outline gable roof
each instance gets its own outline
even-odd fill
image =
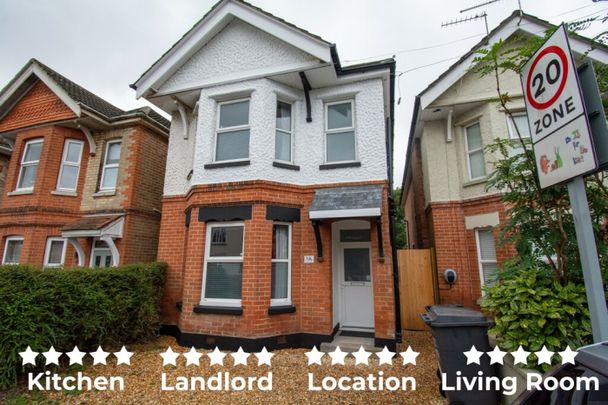
[[[82,114],[82,109],[99,116],[109,122],[116,122],[127,118],[141,117],[168,130],[171,122],[147,107],[125,111],[113,105],[62,75],[36,59],[32,58],[0,92],[0,119],[5,116],[28,91],[37,80],[41,80],[48,87],[80,118]]]
[[[320,61],[339,65],[339,61],[335,60],[332,50],[336,46],[322,38],[307,31],[243,0],[220,0],[189,30],[168,50],[155,62],[130,86],[136,90],[137,97],[146,96],[150,91],[155,92],[158,85],[166,80],[196,52],[200,49],[234,18],[238,18],[281,39],[286,42],[312,55]]]

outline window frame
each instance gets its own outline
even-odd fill
[[[469,179],[471,181],[482,179],[487,177],[486,163],[485,158],[483,142],[483,138],[481,132],[481,124],[479,120],[464,127],[464,133],[465,137],[464,142],[465,149],[467,162],[467,167]],[[475,177],[472,176],[471,159],[470,161],[471,154],[479,152],[481,150],[483,161],[483,165],[484,171],[483,175]],[[481,146],[478,148],[473,150],[469,150],[468,141],[468,131],[466,130],[478,124],[480,131],[480,142]]]
[[[217,103],[217,112],[214,144],[213,147],[213,163],[226,163],[248,161],[250,158],[251,152],[250,148],[251,142],[251,97],[241,98],[222,101]],[[244,158],[233,159],[217,160],[217,143],[219,138],[218,134],[241,131],[243,130],[249,130],[248,156]],[[247,125],[241,125],[224,128],[220,128],[221,112],[221,106],[238,103],[248,101],[248,116]]]
[[[115,140],[110,140],[106,142],[104,157],[102,163],[102,172],[98,190],[101,191],[113,191],[117,189],[118,183],[118,179],[120,163],[120,159],[122,155],[122,147],[123,139],[113,139]],[[107,159],[111,144],[121,143],[121,146],[119,158],[119,162],[115,163],[107,164]],[[117,168],[116,184],[112,187],[103,187],[106,171],[109,168]]]
[[[102,242],[106,242],[98,238],[94,238],[92,242],[89,267],[92,268],[102,268],[115,267],[115,265],[113,261],[112,252],[111,248],[109,246],[107,247],[96,247],[96,243],[101,241]],[[103,253],[109,253],[111,259],[111,263],[110,266],[96,267],[94,265],[94,259],[96,254],[96,252],[103,251]]]
[[[82,140],[72,139],[66,139],[64,143],[64,147],[60,169],[57,181],[56,190],[61,191],[69,191],[73,192],[77,190],[80,172],[83,151],[84,147],[84,143]],[[76,182],[74,188],[69,188],[61,187],[61,179],[65,166],[77,167]],[[70,162],[66,161],[67,155],[69,148],[69,144],[80,144],[80,149],[77,163]]]
[[[37,176],[37,169],[36,171],[36,175],[34,179],[34,184],[30,187],[20,187],[20,185],[23,173],[23,169],[26,167],[33,166],[39,167],[40,162],[40,158],[42,155],[42,150],[44,143],[44,138],[38,138],[34,139],[26,140],[20,161],[19,173],[16,185],[15,191],[34,191],[35,179]],[[41,149],[40,156],[38,160],[25,162],[25,157],[27,153],[29,146],[38,143],[42,144]]]
[[[509,114],[504,114],[506,115],[507,127],[508,135],[510,140],[519,140],[517,133],[515,129],[515,124],[512,118]],[[518,117],[526,117],[526,123],[527,121],[527,115],[525,111],[518,111],[520,112],[516,112],[512,113],[513,118]],[[528,136],[522,136],[523,139],[531,139],[531,134]]]
[[[355,99],[348,99],[346,100],[334,101],[325,103],[325,119],[324,130],[325,134],[324,139],[324,164],[330,164],[352,163],[360,161],[359,160],[357,141],[355,106]],[[337,133],[348,132],[353,131],[354,153],[354,159],[352,160],[328,161],[327,139],[329,135]],[[333,105],[345,104],[350,102],[351,108],[351,114],[352,118],[351,127],[343,127],[330,130],[328,127],[329,107]]]
[[[497,259],[493,260],[482,259],[481,254],[481,250],[479,232],[490,232],[494,241],[495,245],[495,257],[496,255],[496,242],[494,238],[494,234],[493,233],[494,229],[489,227],[485,227],[483,228],[476,228],[475,231],[476,247],[478,267],[480,279],[480,284],[482,287],[486,285],[483,269],[483,264],[493,264],[497,265],[498,263]],[[485,294],[482,288],[482,296]]]
[[[291,102],[280,99],[277,99],[276,103],[275,114],[275,146],[274,161],[282,163],[293,164],[294,160],[294,106],[294,102]],[[278,159],[277,156],[276,143],[277,131],[285,134],[289,134],[290,138],[290,154],[291,160],[285,161],[287,160]],[[290,106],[290,130],[288,131],[278,128],[276,122],[276,111],[278,108],[279,103],[286,104]]]
[[[19,261],[15,262],[7,262],[6,259],[8,245],[10,241],[21,241],[22,245],[22,249],[23,247],[24,237],[22,236],[7,236],[5,239],[4,249],[2,261],[3,266],[5,264],[9,265],[11,264],[15,265],[20,264],[20,261],[21,257],[20,257],[19,258]],[[20,251],[20,255],[18,255],[21,256],[21,252]]]
[[[213,305],[228,307],[241,307],[242,303],[242,292],[241,295],[241,299],[207,298],[206,298],[205,294],[207,279],[206,280],[208,263],[220,262],[241,263],[244,265],[245,238],[245,225],[244,221],[227,221],[225,222],[209,222],[206,227],[204,260],[203,267],[203,274],[201,295],[200,304],[202,306],[215,306]],[[220,227],[236,227],[239,226],[243,228],[243,239],[241,256],[225,256],[212,258],[210,255],[212,229]],[[241,280],[241,289],[242,287],[242,278]]]
[[[275,306],[292,305],[291,295],[292,279],[292,230],[293,224],[288,222],[284,222],[275,221],[273,224],[273,232],[272,237],[274,237],[274,225],[288,226],[288,259],[272,259],[272,252],[271,255],[271,263],[288,263],[287,270],[288,268],[288,273],[287,298],[270,299],[270,305],[271,307]],[[272,288],[272,264],[271,265],[271,290]],[[272,290],[271,295],[272,297]]]
[[[45,249],[45,252],[43,265],[46,269],[46,267],[60,267],[64,266],[65,262],[66,253],[67,247],[67,239],[62,237],[47,237]],[[51,248],[53,242],[58,242],[58,241],[63,243],[61,257],[61,261],[59,264],[53,263],[48,262],[50,258]]]

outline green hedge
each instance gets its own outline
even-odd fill
[[[12,387],[16,382],[17,373],[22,369],[19,353],[29,345],[35,352],[46,352],[52,344],[58,351],[69,351],[76,345],[82,350],[95,350],[99,344],[113,347],[150,338],[158,332],[160,322],[159,315],[161,293],[166,267],[165,263],[148,263],[105,269],[41,269],[29,266],[0,266],[0,388]]]

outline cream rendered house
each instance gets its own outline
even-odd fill
[[[471,70],[476,52],[487,44],[535,35],[542,35],[551,25],[545,21],[516,11],[417,96],[412,121],[402,188],[402,203],[404,208],[410,248],[435,248],[440,295],[442,303],[456,303],[474,307],[481,295],[481,286],[491,281],[498,266],[506,259],[516,254],[513,246],[499,246],[497,226],[505,219],[505,208],[500,199],[500,190],[486,190],[486,183],[496,157],[485,153],[483,148],[499,137],[518,139],[513,124],[496,100],[497,94],[495,76],[482,77]],[[529,137],[529,132],[519,76],[510,71],[500,75],[501,91],[506,92],[514,99],[510,106],[515,121],[521,132]],[[573,52],[579,55],[590,49],[590,42],[584,38],[577,36],[569,39]],[[603,63],[608,62],[608,55],[605,49],[594,49],[588,56]],[[458,277],[454,286],[448,286],[442,274],[449,268],[454,269]]]

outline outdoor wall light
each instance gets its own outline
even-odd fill
[[[445,270],[444,275],[445,280],[450,286],[455,283],[457,279],[457,275],[456,271],[450,268],[449,268]]]

